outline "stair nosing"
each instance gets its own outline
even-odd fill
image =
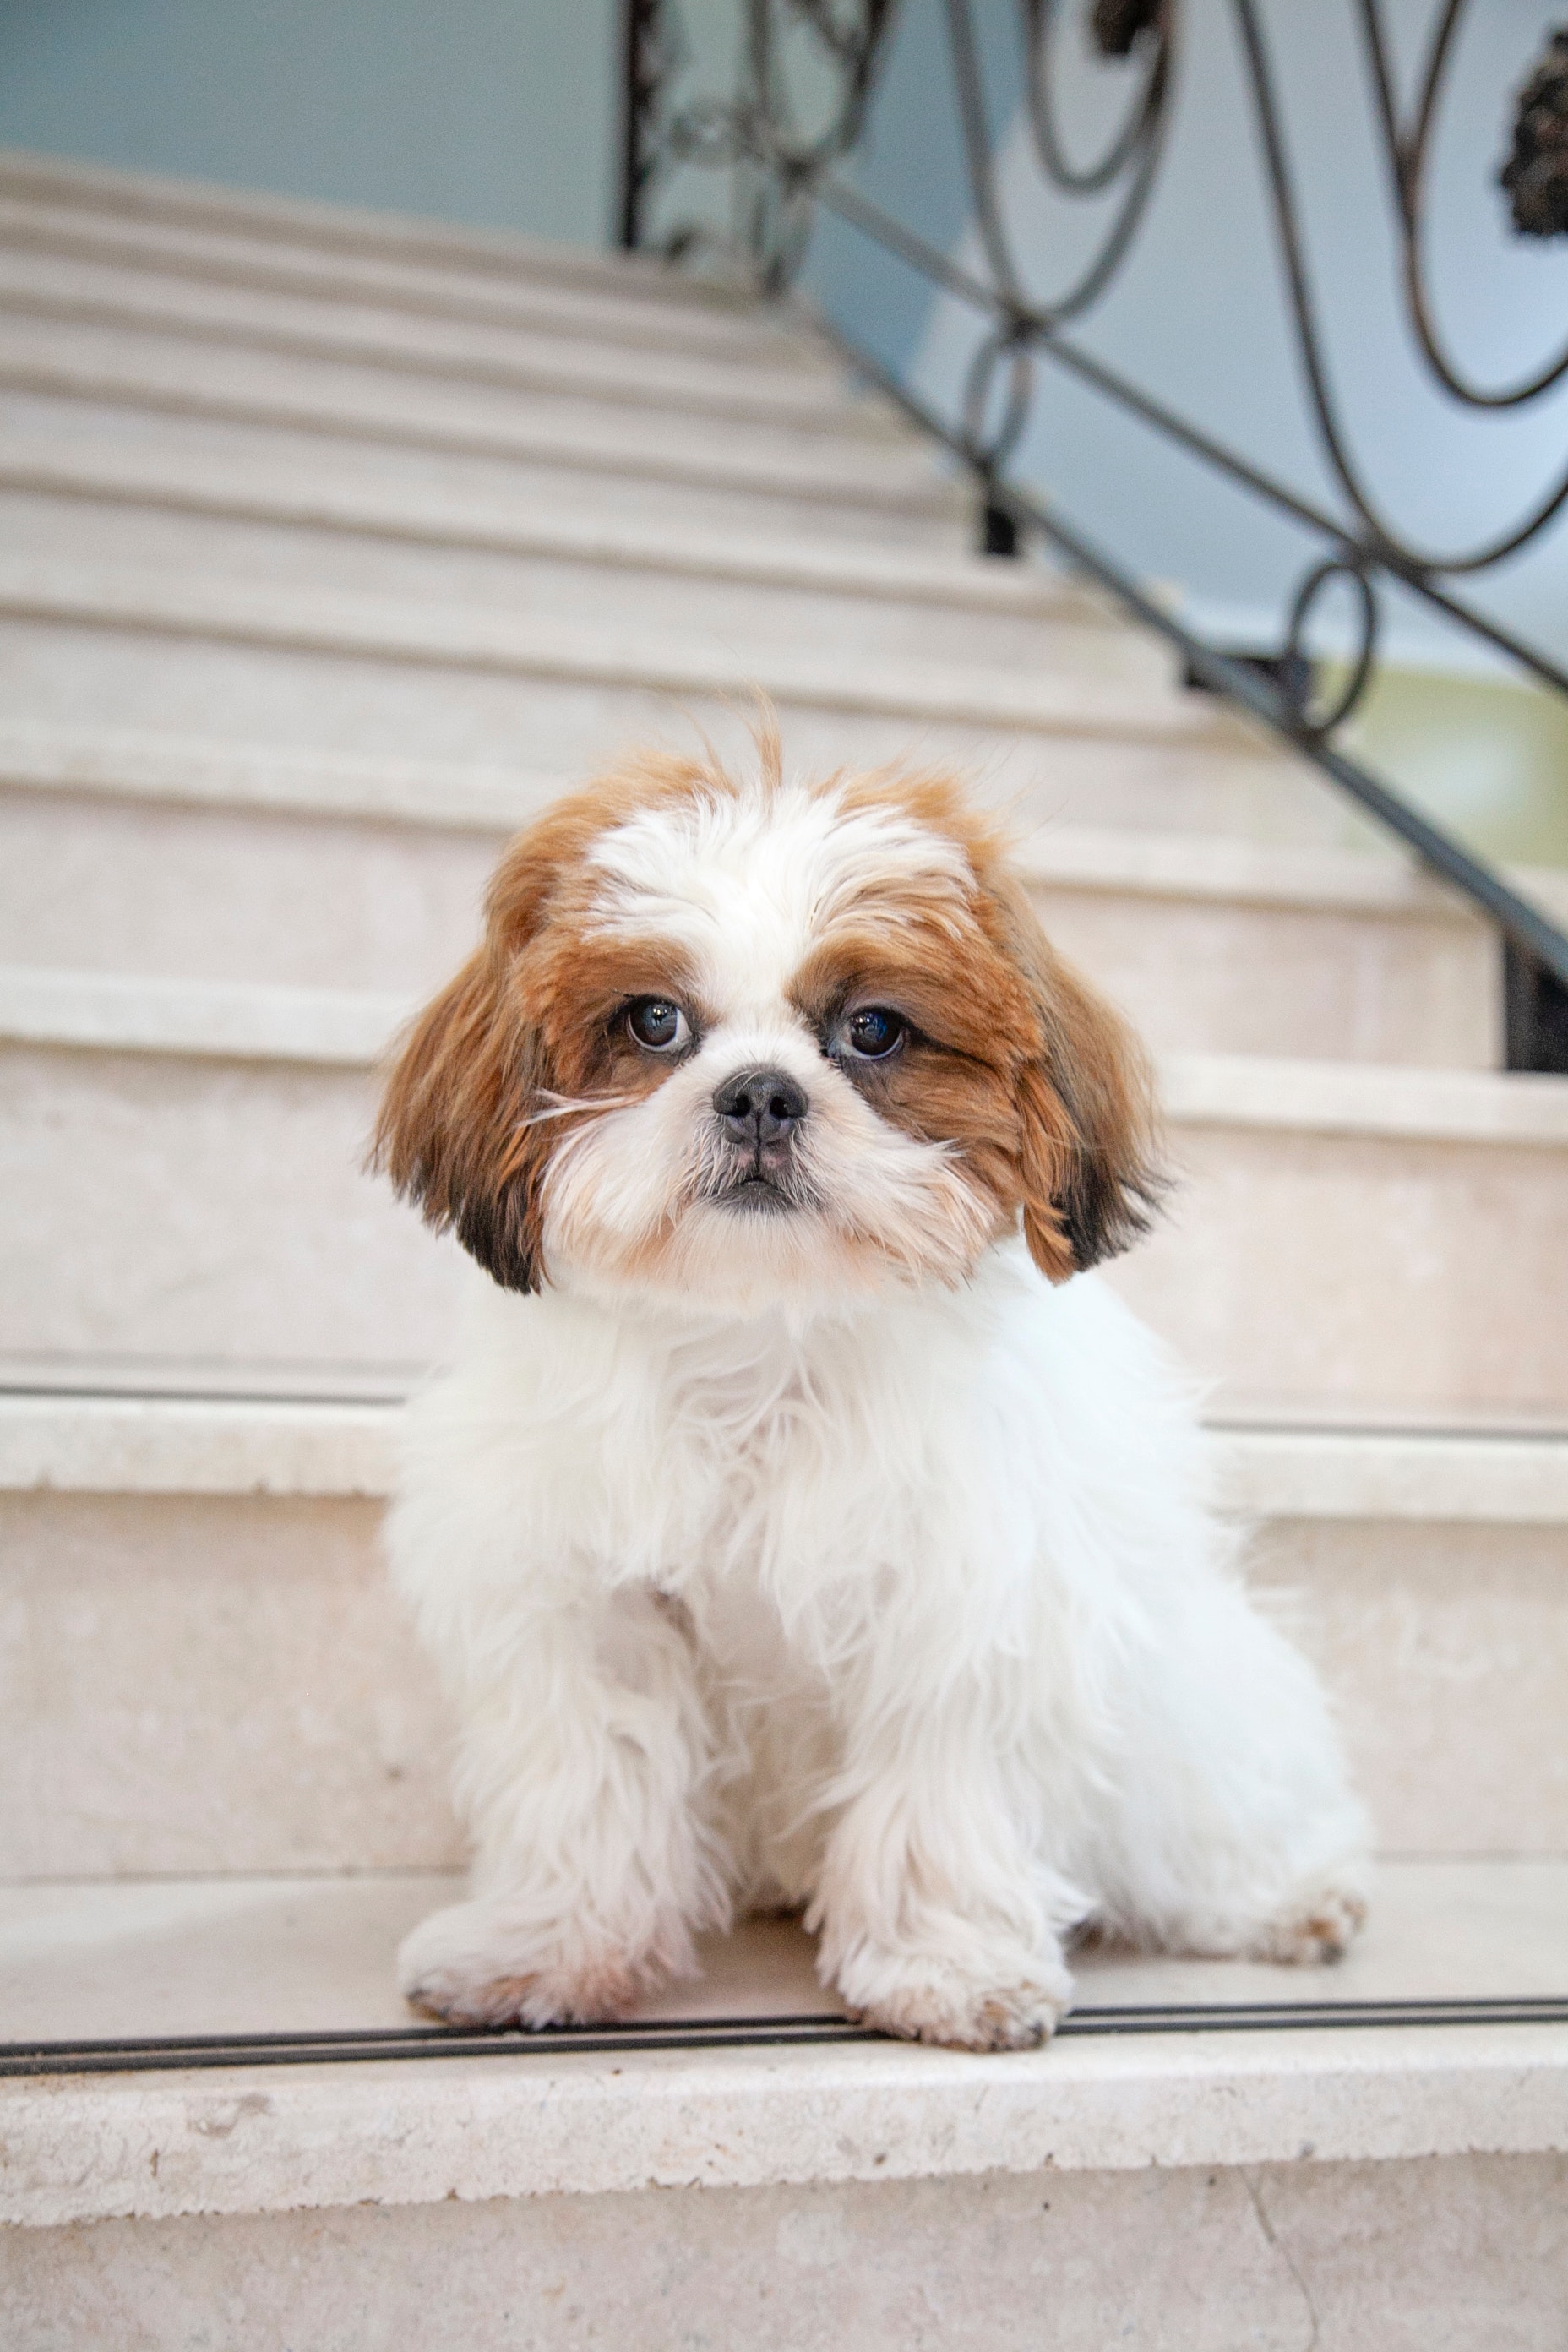
[[[587,776],[446,762],[366,759],[201,737],[131,735],[0,721],[0,793],[39,794],[363,825],[506,836]],[[1261,844],[1242,835],[1084,825],[1067,822],[1021,828],[1015,840],[1014,866],[1031,888],[1137,897],[1476,927],[1481,920],[1463,899],[1402,855]],[[1568,877],[1560,869],[1510,867],[1514,886],[1568,919]]]
[[[174,1395],[130,1391],[96,1392],[0,1390],[0,1492],[380,1500],[394,1488],[403,1407],[396,1400]],[[1568,1527],[1568,1428],[1528,1431],[1302,1427],[1246,1428],[1221,1423],[1207,1433],[1216,1508],[1252,1522],[1295,1520]]]
[[[0,2083],[0,2120],[11,2160],[4,2218],[45,2226],[113,2216],[237,2212],[674,2188],[1176,2166],[1373,2159],[1555,2149],[1563,2146],[1568,2027],[1387,2027],[1339,2037],[1312,2032],[1067,2042],[1043,2051],[986,2055],[878,2042],[822,2048],[535,2056],[510,2065],[487,2057],[149,2076],[99,2076]]]
[[[329,443],[478,458],[731,495],[796,500],[940,521],[967,511],[967,497],[957,482],[934,470],[917,471],[911,452],[891,444],[899,457],[911,458],[907,479],[872,480],[862,468],[846,468],[845,478],[826,478],[821,467],[719,454],[647,451],[606,434],[573,436],[537,426],[373,417],[301,396],[227,393],[192,384],[166,384],[122,367],[78,365],[0,355],[0,386],[32,395],[110,404],[159,415],[196,418],[264,433],[298,433]]]
[[[0,199],[46,226],[60,215],[85,238],[144,236],[156,247],[160,235],[268,248],[299,258],[321,257],[416,272],[457,268],[481,289],[507,290],[520,282],[662,310],[676,322],[769,328],[769,316],[751,284],[679,274],[660,257],[531,236],[526,233],[347,205],[99,165],[11,148],[0,152]]]
[[[542,352],[509,358],[495,355],[424,352],[387,334],[378,339],[367,329],[335,338],[307,327],[188,316],[174,309],[101,296],[74,296],[6,287],[0,281],[0,316],[158,336],[184,343],[382,370],[391,374],[433,384],[470,385],[542,396],[576,397],[630,411],[675,412],[843,440],[848,448],[872,442],[914,446],[910,432],[884,409],[851,399],[844,387],[806,378],[814,398],[796,402],[777,392],[766,373],[753,368],[759,381],[750,384],[660,383],[623,374],[619,378]]]
[[[912,553],[910,559],[780,534],[645,529],[534,508],[502,520],[476,511],[453,518],[450,500],[430,498],[423,513],[407,483],[345,482],[322,467],[322,480],[301,489],[299,467],[228,467],[202,455],[159,467],[140,448],[126,456],[93,445],[16,442],[0,443],[0,488],[76,500],[180,512],[353,536],[597,564],[620,569],[741,582],[938,609],[951,606],[1112,634],[1119,625],[1076,585],[1030,563],[986,568],[984,559],[936,561]]]
[[[134,226],[6,219],[6,198],[0,189],[0,243],[13,251],[62,258],[133,274],[308,301],[373,306],[406,316],[528,333],[583,334],[609,350],[648,351],[728,363],[776,365],[805,381],[833,381],[832,358],[798,317],[784,324],[754,308],[681,304],[657,286],[649,301],[643,289],[576,285],[559,279],[503,279],[488,274],[460,279],[392,260],[359,263],[336,252],[281,251],[271,244],[201,250],[195,235],[184,245],[160,240]]]
[[[731,698],[762,692],[781,706],[887,719],[910,729],[910,763],[920,765],[918,732],[932,723],[1059,737],[1226,747],[1247,741],[1251,730],[1227,711],[1183,702],[1173,687],[1161,707],[1125,685],[1026,676],[974,663],[934,664],[913,656],[832,660],[786,643],[737,654],[711,641],[694,654],[684,636],[617,623],[613,630],[491,606],[296,591],[227,577],[190,587],[173,571],[23,562],[0,562],[0,615],[11,620],[447,670],[555,679],[669,697]]]

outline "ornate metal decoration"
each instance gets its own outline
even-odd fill
[[[1011,554],[1022,527],[1054,540],[1179,645],[1190,677],[1247,704],[1497,918],[1510,950],[1510,1001],[1540,1008],[1510,1022],[1510,1066],[1568,1066],[1568,940],[1499,878],[1331,743],[1375,671],[1383,591],[1389,581],[1507,656],[1543,686],[1568,696],[1568,666],[1501,625],[1461,593],[1463,581],[1498,566],[1545,531],[1568,501],[1568,465],[1502,527],[1460,544],[1428,545],[1398,527],[1352,452],[1324,335],[1259,0],[1229,0],[1308,413],[1344,509],[1329,511],[1087,351],[1071,332],[1113,283],[1148,212],[1170,119],[1181,0],[1017,0],[1026,122],[1041,175],[1064,200],[1098,200],[1099,229],[1089,257],[1048,300],[1027,291],[1001,202],[972,0],[942,0],[972,224],[984,268],[968,268],[874,203],[838,167],[863,137],[895,0],[735,0],[742,63],[733,92],[675,107],[655,96],[664,158],[728,166],[751,190],[731,248],[766,291],[784,293],[798,273],[817,208],[825,208],[971,308],[984,324],[955,420],[932,416],[835,329],[845,354],[967,461],[981,486],[984,546]],[[1300,527],[1318,541],[1292,598],[1278,650],[1261,658],[1229,656],[1154,612],[1133,582],[1005,471],[1029,422],[1040,362],[1059,368]],[[1466,0],[1436,0],[1408,103],[1398,99],[1384,0],[1353,0],[1400,259],[1404,310],[1414,350],[1447,398],[1472,413],[1518,412],[1544,398],[1568,372],[1568,345],[1513,382],[1488,383],[1444,339],[1430,296],[1426,248],[1434,142],[1466,12]],[[1568,235],[1568,27],[1552,35],[1515,95],[1500,93],[1500,183],[1521,236]],[[1097,155],[1075,161],[1061,119],[1059,49],[1069,23],[1129,83],[1120,122]],[[1355,637],[1331,692],[1320,695],[1307,646],[1311,618],[1336,583],[1347,593]],[[787,51],[798,59],[804,44],[818,88],[816,128],[803,131]],[[632,9],[672,23],[678,0],[631,0]],[[695,241],[676,226],[660,242],[678,252]]]

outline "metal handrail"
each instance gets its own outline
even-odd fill
[[[1347,513],[1337,517],[1087,352],[1063,331],[1093,310],[1130,253],[1154,192],[1170,116],[1182,0],[1080,0],[1103,56],[1128,59],[1132,89],[1119,128],[1093,163],[1072,163],[1059,135],[1053,43],[1070,0],[1018,0],[1026,116],[1041,173],[1065,197],[1110,196],[1108,224],[1073,282],[1048,303],[1026,295],[1001,205],[971,0],[942,0],[971,211],[986,275],[964,267],[867,197],[840,169],[865,135],[897,0],[735,0],[742,66],[734,92],[677,106],[671,90],[691,53],[680,34],[679,0],[626,0],[628,67],[623,241],[685,256],[711,241],[711,232],[679,222],[656,234],[651,208],[672,162],[719,165],[748,179],[752,198],[731,243],[763,290],[783,296],[795,278],[821,207],[974,309],[988,323],[972,365],[958,424],[940,417],[832,320],[818,320],[846,360],[970,467],[981,490],[985,547],[1014,553],[1020,531],[1044,539],[1181,652],[1189,681],[1226,697],[1289,743],[1495,922],[1504,941],[1507,1066],[1568,1071],[1568,937],[1497,873],[1331,740],[1376,674],[1382,584],[1390,581],[1516,664],[1548,690],[1568,696],[1568,667],[1454,592],[1453,580],[1489,570],[1548,529],[1568,505],[1568,468],[1559,472],[1521,516],[1469,546],[1433,551],[1397,531],[1354,460],[1326,352],[1268,41],[1258,0],[1230,0],[1309,413]],[[1278,652],[1261,658],[1211,642],[1184,625],[1048,502],[1006,472],[1030,415],[1036,357],[1064,371],[1321,541],[1295,593]],[[1405,308],[1414,348],[1447,397],[1479,415],[1514,412],[1544,396],[1568,373],[1568,349],[1510,385],[1485,386],[1442,343],[1427,291],[1422,232],[1434,131],[1468,0],[1438,0],[1408,112],[1399,113],[1381,0],[1356,0],[1400,254]],[[1568,34],[1555,36],[1518,96],[1504,183],[1521,234],[1568,232]],[[1336,578],[1352,590],[1358,635],[1338,691],[1317,708],[1303,643],[1312,605]],[[810,138],[795,130],[782,55],[785,30],[811,40],[838,84],[838,101]]]

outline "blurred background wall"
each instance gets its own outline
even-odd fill
[[[0,0],[0,142],[120,166],[600,245],[611,235],[618,118],[619,0]]]

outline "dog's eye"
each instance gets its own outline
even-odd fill
[[[851,1058],[875,1060],[887,1058],[903,1041],[908,1024],[899,1013],[885,1008],[871,1007],[856,1012],[846,1024],[842,1034],[843,1048]]]
[[[681,1009],[670,1001],[657,996],[640,999],[627,1010],[625,1020],[630,1034],[638,1045],[650,1051],[668,1054],[689,1043],[691,1034],[689,1023]]]

